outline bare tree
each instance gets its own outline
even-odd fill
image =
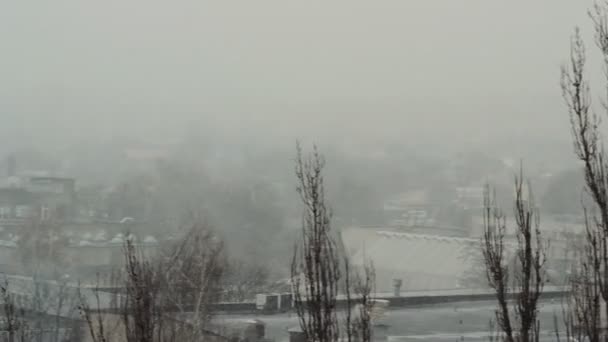
[[[51,342],[72,341],[80,337],[80,329],[76,327],[73,314],[77,312],[77,292],[68,286],[67,281],[42,280],[34,278],[25,278],[20,282],[15,282],[7,277],[0,287],[0,303],[2,307],[2,330],[6,335],[8,341],[47,341]]]
[[[0,306],[2,304],[4,320],[2,330],[6,332],[7,336],[7,342],[24,342],[29,341],[31,337],[31,333],[25,318],[25,311],[16,304],[13,294],[10,292],[8,280],[4,280],[4,284],[0,285]]]
[[[514,212],[516,227],[515,261],[513,267],[509,269],[508,254],[509,243],[505,241],[506,225],[506,217],[497,206],[487,185],[484,198],[484,234],[482,240],[482,250],[486,266],[487,278],[490,286],[495,290],[498,306],[496,313],[497,324],[504,335],[504,340],[508,342],[521,341],[539,341],[538,301],[542,293],[545,281],[545,277],[546,247],[541,236],[539,214],[534,202],[533,194],[529,183],[527,195],[524,194],[523,171],[515,178],[515,197]],[[515,298],[514,310],[510,309],[509,298],[512,291]],[[513,285],[509,283],[511,276]]]
[[[122,311],[123,323],[128,341],[147,342],[152,342],[157,332],[161,314],[160,271],[157,267],[143,257],[134,245],[132,239],[127,239],[124,246],[125,268],[125,291],[122,307]]]
[[[346,303],[346,310],[344,320],[346,342],[371,342],[373,330],[372,328],[373,320],[375,285],[375,269],[372,261],[369,259],[364,259],[363,273],[353,272],[348,257],[344,257],[344,290]]]
[[[102,303],[99,285],[99,275],[97,275],[97,281],[95,286],[90,293],[92,294],[92,299],[83,294],[80,284],[78,285],[79,304],[78,308],[81,316],[85,322],[87,328],[92,342],[107,342],[111,340],[111,332],[116,330],[118,328],[117,319],[112,322],[108,321],[104,314],[104,310]],[[90,303],[91,299],[95,301],[93,304]]]
[[[371,342],[373,330],[372,328],[374,304],[375,282],[375,269],[372,260],[365,260],[365,263],[362,275],[358,274],[355,277],[354,281],[355,307],[355,319],[351,322],[352,330],[350,335],[354,336],[354,341],[365,342]]]
[[[253,298],[258,293],[262,293],[270,288],[269,280],[270,274],[269,270],[265,265],[239,260],[233,260],[227,264],[226,275],[225,277],[226,291],[223,297],[224,300],[241,301]]]
[[[571,290],[566,302],[567,306],[563,311],[563,317],[566,329],[566,336],[571,337],[576,336],[580,339],[585,337],[590,341],[600,341],[604,340],[602,329],[602,305],[605,301],[602,296],[602,282],[600,277],[602,276],[603,249],[600,245],[605,238],[601,236],[603,233],[603,229],[594,223],[590,223],[587,217],[586,222],[586,241],[578,263],[574,269],[570,282],[571,286]]]
[[[80,332],[67,322],[77,315],[78,305],[78,292],[69,286],[67,278],[61,277],[54,280],[46,280],[33,278],[33,288],[31,292],[31,302],[26,309],[48,316],[47,318],[30,323],[30,327],[37,340],[42,340],[51,342],[68,341],[78,336]]]
[[[497,324],[506,336],[507,341],[513,341],[514,335],[511,319],[509,312],[508,297],[508,286],[509,278],[504,238],[506,230],[506,220],[504,215],[496,203],[494,195],[490,193],[490,187],[487,185],[484,192],[483,223],[484,233],[482,241],[482,251],[486,267],[486,274],[489,285],[495,290],[498,303],[498,308],[496,312],[496,318]]]
[[[586,191],[593,202],[589,216],[589,211],[585,209],[586,225],[585,243],[579,264],[575,267],[567,322],[571,330],[577,330],[590,341],[608,340],[608,336],[601,331],[607,327],[608,313],[608,234],[608,161],[601,137],[600,117],[592,108],[590,88],[585,72],[586,64],[586,49],[578,27],[571,39],[570,62],[562,67],[561,78],[562,94],[569,112],[574,149],[577,157],[583,164]],[[597,3],[589,13],[595,29],[595,42],[603,58],[605,77],[608,81],[608,2]],[[608,87],[606,87],[606,97],[602,102],[603,108],[607,112]]]
[[[108,293],[104,293],[96,286],[88,296],[83,295],[82,289],[80,295],[81,301],[80,308],[81,314],[87,325],[91,339],[95,342],[103,342],[123,339],[128,342],[142,342],[165,341],[162,337],[163,311],[161,293],[161,275],[159,263],[153,263],[144,256],[131,239],[126,239],[123,249],[124,266],[114,279],[121,288],[120,292],[113,295],[113,300],[108,301]],[[91,299],[95,303],[90,303]]]
[[[300,321],[300,326],[308,341],[315,342],[334,342],[340,338],[339,321],[336,309],[339,284],[341,278],[340,259],[336,242],[331,230],[331,213],[325,201],[324,181],[322,172],[325,164],[324,158],[320,154],[316,147],[311,155],[303,156],[299,143],[297,147],[296,174],[298,181],[297,191],[304,206],[304,211],[300,243],[295,246],[291,267],[291,276],[293,288],[295,308]]]
[[[192,317],[190,321],[193,330],[199,332],[204,329],[211,318],[211,305],[218,300],[222,281],[226,267],[226,261],[223,242],[203,223],[199,221],[192,226],[178,243],[171,246],[161,255],[162,282],[163,300],[166,306],[176,309],[180,313],[189,313]]]
[[[81,311],[92,339],[96,342],[111,341],[117,339],[113,333],[119,326],[124,332],[124,339],[129,342],[152,342],[197,341],[210,333],[205,328],[211,316],[210,306],[219,296],[219,286],[224,269],[223,244],[214,234],[202,225],[194,225],[178,243],[173,244],[163,251],[158,259],[147,256],[137,247],[131,239],[127,239],[124,246],[124,266],[117,279],[122,290],[116,296],[109,310],[119,314],[120,320],[107,319],[106,313],[99,289],[94,290],[93,300],[97,302],[92,304],[82,296]]]
[[[300,322],[300,326],[307,340],[317,342],[335,342],[344,336],[348,342],[355,341],[367,342],[371,340],[372,332],[371,319],[373,302],[372,298],[375,284],[375,272],[371,261],[366,260],[363,277],[351,270],[351,266],[343,248],[338,244],[335,236],[331,229],[331,212],[326,202],[323,173],[325,162],[323,157],[315,146],[311,154],[304,156],[298,143],[295,173],[298,181],[297,191],[304,206],[300,243],[295,245],[291,266],[291,276],[295,308]],[[343,319],[338,316],[338,291],[344,289],[346,308]]]

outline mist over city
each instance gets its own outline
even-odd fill
[[[57,0],[48,2],[4,1],[0,8],[0,341],[19,342],[135,342],[219,341],[242,342],[501,341],[605,341],[608,337],[608,153],[605,148],[608,72],[608,3],[576,0],[500,1],[462,0],[211,1],[109,0],[101,2]]]

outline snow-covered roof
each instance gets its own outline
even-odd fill
[[[376,273],[376,286],[379,291],[390,291],[393,285],[393,279],[402,279],[403,283],[402,290],[434,290],[459,288],[466,273],[470,271],[473,260],[479,252],[479,240],[472,239],[383,231],[369,232],[365,234],[360,231],[345,231],[343,235],[343,241],[347,250],[350,254],[352,264],[356,267],[362,267],[367,259],[372,259]],[[347,236],[350,234],[358,235],[359,239]]]
[[[17,247],[17,245],[15,241],[8,240],[0,240],[0,246],[5,247]]]

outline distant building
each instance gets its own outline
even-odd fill
[[[30,216],[32,207],[35,202],[35,196],[24,188],[5,187],[0,189],[0,220],[23,219]]]
[[[456,187],[457,200],[461,203],[473,207],[478,207],[483,204],[484,192],[484,187],[480,186],[474,186],[470,187]]]
[[[389,223],[389,225],[406,227],[413,226],[422,226],[435,224],[429,212],[434,210],[430,203],[428,190],[415,190],[413,191],[405,192],[389,200],[384,203],[384,214]]]
[[[15,224],[29,218],[37,218],[43,220],[53,219],[58,220],[67,220],[75,216],[75,200],[76,196],[75,183],[75,179],[71,178],[57,177],[32,177],[10,182],[5,186],[0,188],[0,226]]]

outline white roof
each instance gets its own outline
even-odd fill
[[[376,286],[379,291],[391,291],[393,284],[393,279],[403,279],[402,290],[429,290],[452,289],[460,287],[461,280],[470,269],[476,252],[481,257],[479,240],[439,236],[382,231],[375,231],[376,237],[362,241],[355,242],[356,238],[348,237],[343,239],[345,245],[350,254],[352,264],[356,267],[362,267],[366,259],[371,259],[374,265],[376,273]],[[358,248],[352,248],[347,245],[357,243],[362,245]],[[361,232],[353,232],[357,235],[363,236]]]

